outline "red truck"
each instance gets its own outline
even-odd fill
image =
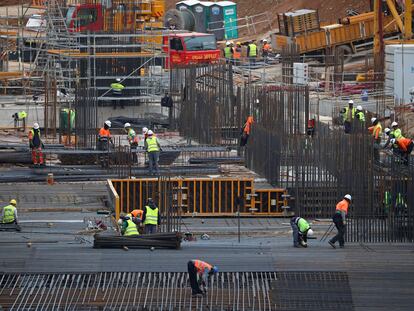
[[[220,57],[220,51],[217,47],[215,36],[210,34],[191,32],[184,33],[170,33],[163,36],[163,50],[168,55],[167,60],[167,66],[168,68],[176,66],[194,64],[212,63],[217,62]]]

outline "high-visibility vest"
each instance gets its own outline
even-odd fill
[[[29,134],[29,139],[32,140],[35,134],[34,128],[33,130],[32,128]],[[39,129],[38,134],[39,140],[41,136],[40,134],[40,131]]]
[[[112,83],[110,86],[114,93],[122,94],[122,92],[125,87],[120,83]]]
[[[345,111],[343,117],[345,122],[346,121],[352,121],[350,120],[349,119],[349,107],[345,107]],[[356,110],[356,108],[352,108],[351,115],[351,119],[354,119]]]
[[[365,116],[363,112],[361,111],[360,111],[356,113],[356,115],[359,121],[364,122],[365,122]]]
[[[18,119],[23,119],[27,117],[27,112],[23,111],[21,111],[17,113]]]
[[[343,200],[339,202],[336,206],[336,212],[345,212],[346,215],[348,213],[349,203],[346,201],[348,200],[343,199]]]
[[[254,44],[252,43],[248,45],[249,47],[249,55],[247,56],[252,57],[256,57],[257,55],[257,46]]]
[[[377,138],[381,136],[382,134],[382,127],[381,123],[377,122],[379,123],[373,127],[372,137]]]
[[[205,269],[207,268],[210,271],[212,269],[212,265],[209,264],[203,261],[199,260],[193,260],[194,265],[197,270],[197,271],[199,274],[203,274]]]
[[[304,219],[298,216],[295,222],[297,224],[298,228],[301,233],[305,233],[310,227],[309,223]]]
[[[138,137],[135,132],[131,127],[128,131],[128,140],[130,144],[138,144]]]
[[[232,51],[231,47],[227,46],[229,47],[225,47],[224,50],[224,54],[225,58],[232,58]]]
[[[126,236],[140,235],[135,224],[131,219],[126,220],[126,221],[128,225],[123,235]]]
[[[15,217],[14,215],[16,208],[16,207],[12,205],[8,205],[3,208],[3,223],[10,223],[15,221]]]
[[[148,224],[153,225],[157,225],[158,223],[158,208],[152,209],[149,206],[145,206],[146,211],[146,215],[144,223],[146,225]]]
[[[233,48],[233,58],[237,59],[241,58],[242,50],[242,48],[240,47],[237,47]]]
[[[99,132],[99,136],[100,140],[102,138],[108,138],[112,135],[110,135],[110,131],[109,129],[101,128]]]
[[[398,128],[392,131],[391,130],[391,134],[395,137],[393,138],[397,139],[404,137],[402,136],[402,132],[401,129]]]
[[[150,137],[149,136],[146,140],[147,144],[147,151],[150,152],[158,152],[159,150],[158,144],[157,142],[157,138],[154,136]]]

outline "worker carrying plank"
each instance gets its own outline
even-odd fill
[[[197,259],[194,259],[189,261],[187,265],[188,267],[188,271],[190,283],[192,290],[192,296],[202,295],[206,294],[208,281],[209,277],[219,272],[218,271],[218,267]]]
[[[338,240],[340,248],[344,248],[344,236],[346,232],[346,217],[348,212],[349,206],[352,202],[352,198],[350,194],[346,194],[343,199],[339,202],[337,204],[335,213],[333,217],[333,221],[338,231],[337,235],[335,236],[330,240],[327,242],[334,248],[336,248],[335,244]]]
[[[307,248],[307,238],[309,235],[309,237],[313,235],[313,231],[310,226],[309,224],[304,218],[300,217],[292,217],[290,223],[292,228],[293,238],[293,246],[297,248],[300,246]]]

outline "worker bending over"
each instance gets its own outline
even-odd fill
[[[157,232],[157,228],[160,224],[161,219],[159,209],[156,205],[152,198],[148,198],[147,203],[147,204],[144,208],[143,214],[142,217],[142,221],[145,226],[145,233],[148,234],[156,233]]]
[[[293,243],[296,248],[300,246],[307,248],[307,239],[308,235],[309,237],[313,235],[313,231],[310,226],[308,222],[303,218],[299,217],[292,217],[290,223],[292,228],[293,238]]]
[[[36,166],[39,166],[44,164],[44,158],[43,156],[42,149],[44,146],[41,139],[40,128],[38,123],[34,123],[33,127],[29,133],[28,136],[29,140],[29,144],[31,151],[33,164]]]
[[[13,224],[18,224],[17,210],[16,205],[17,205],[17,201],[15,199],[11,199],[8,205],[2,208],[0,216],[1,223],[6,224],[10,224],[15,223]]]
[[[12,117],[14,122],[14,126],[15,128],[19,127],[21,121],[22,125],[23,131],[25,131],[26,124],[26,120],[27,116],[28,115],[26,111],[20,111],[18,112],[13,114]]]
[[[133,222],[132,217],[131,217],[127,215],[124,215],[120,217],[120,221],[122,222],[121,233],[124,236],[138,236],[139,234],[139,232],[135,223]]]
[[[407,165],[409,164],[409,157],[414,147],[414,143],[412,139],[402,137],[398,139],[394,138],[391,139],[391,144],[395,144],[397,145],[399,149],[399,154],[400,152],[404,164]]]
[[[350,194],[346,194],[343,199],[343,200],[339,202],[336,206],[336,210],[334,215],[333,217],[333,221],[338,231],[337,235],[335,236],[330,240],[327,242],[334,248],[336,248],[335,244],[338,240],[340,248],[344,248],[344,236],[346,232],[346,217],[348,212],[349,206],[352,200],[352,198]]]
[[[192,294],[193,296],[201,294],[202,295],[206,293],[207,290],[208,278],[217,273],[218,273],[218,268],[206,262],[194,259],[189,261],[187,265],[188,267],[188,271],[190,283],[192,290]],[[203,287],[203,290],[200,288]]]
[[[148,154],[149,168],[149,174],[152,175],[155,168],[155,174],[159,176],[159,166],[158,164],[161,147],[157,137],[154,134],[152,130],[148,130],[148,136],[145,140],[145,142],[144,147]]]

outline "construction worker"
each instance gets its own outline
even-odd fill
[[[126,131],[127,135],[128,142],[130,146],[132,155],[132,159],[133,163],[136,163],[137,161],[137,155],[136,150],[138,146],[138,136],[132,128],[130,123],[125,123],[124,126],[124,130]]]
[[[248,46],[247,49],[247,55],[251,64],[255,64],[256,63],[256,59],[258,55],[258,49],[256,43],[255,45],[255,40],[252,40]]]
[[[223,53],[224,57],[226,60],[226,62],[230,62],[232,60],[233,56],[233,50],[229,41],[226,41],[225,45],[226,45],[224,49],[223,48]]]
[[[335,213],[333,217],[333,221],[338,231],[337,235],[332,238],[327,242],[334,248],[336,248],[335,244],[338,240],[340,248],[344,248],[344,237],[346,230],[346,217],[348,212],[349,206],[352,201],[352,198],[350,194],[346,194],[342,200],[336,205],[336,209]]]
[[[251,128],[252,125],[254,121],[252,116],[248,116],[244,125],[243,126],[241,133],[240,145],[241,147],[246,145],[250,134]]]
[[[358,120],[362,123],[366,122],[365,121],[365,115],[363,109],[361,105],[358,105],[356,109],[356,115],[355,113],[357,120]]]
[[[42,151],[42,147],[44,147],[44,146],[41,139],[40,127],[38,123],[34,123],[33,127],[31,130],[28,135],[29,141],[29,145],[31,150],[33,163],[35,166],[39,166],[44,164],[44,160]]]
[[[382,130],[382,126],[378,119],[374,117],[371,119],[372,126],[367,129],[371,132],[374,139],[375,143],[379,145],[381,142]]]
[[[398,123],[394,121],[395,122],[392,122],[391,126],[392,130],[391,133],[394,137],[396,139],[402,138],[403,137],[402,132],[400,128],[398,128]]]
[[[383,147],[383,149],[385,149],[390,145],[394,156],[399,157],[401,156],[401,152],[400,149],[396,143],[393,144],[391,143],[392,139],[395,139],[394,134],[392,130],[388,128],[387,127],[384,131],[387,136],[388,137],[386,142]]]
[[[345,133],[351,133],[351,125],[353,120],[355,116],[356,110],[353,106],[354,105],[354,101],[353,100],[349,100],[348,102],[348,106],[343,108],[343,113],[344,129]]]
[[[242,49],[241,43],[240,42],[236,42],[236,46],[232,48],[233,52],[233,56],[234,62],[235,65],[239,65],[241,61]]]
[[[148,133],[149,129],[147,127],[143,127],[142,130],[142,134],[144,138],[144,143],[145,141],[148,137]]]
[[[111,126],[111,121],[107,120],[106,120],[103,127],[99,130],[98,137],[97,149],[103,151],[108,151],[109,149],[110,143],[112,139],[111,138],[110,130],[109,130]],[[102,167],[107,167],[109,164],[109,157],[106,155],[100,155],[100,160]]]
[[[124,236],[138,236],[139,234],[139,232],[135,223],[133,221],[131,216],[125,215],[126,216],[121,216],[122,224],[121,230],[121,234]]]
[[[397,138],[392,138],[391,140],[391,144],[396,144],[398,147],[404,164],[407,165],[409,164],[409,156],[411,153],[414,147],[414,143],[412,139],[411,139],[403,137],[396,139]]]
[[[307,248],[307,237],[313,235],[313,231],[310,226],[308,222],[303,218],[299,217],[292,217],[290,222],[292,229],[294,247],[298,248],[300,246]]]
[[[187,264],[188,268],[188,273],[193,296],[200,295],[204,295],[207,290],[208,278],[217,273],[218,273],[218,267],[197,259],[189,260]],[[199,287],[202,286],[203,290]]]
[[[121,82],[121,78],[117,78],[115,82],[111,83],[110,88],[111,86],[112,95],[116,98],[112,101],[113,105],[113,109],[116,109],[117,105],[119,106],[120,103],[122,109],[124,106],[123,101],[119,98],[122,97],[123,91],[125,87]]]
[[[20,111],[12,115],[12,117],[14,121],[14,128],[20,127],[19,126],[20,124],[18,123],[22,122],[22,127],[24,132],[26,125],[26,121],[27,115],[28,115],[26,111]]]
[[[159,209],[156,205],[152,198],[148,198],[147,203],[147,204],[144,208],[142,217],[142,221],[145,226],[145,233],[147,234],[151,234],[156,233],[157,229],[157,226],[159,226],[161,222],[161,219]]]
[[[11,223],[17,224],[18,222],[17,211],[17,207],[16,209],[17,202],[15,199],[11,199],[8,205],[2,208],[2,210],[0,216],[1,223],[6,224],[13,224]]]
[[[267,58],[268,57],[270,52],[271,52],[271,45],[269,44],[267,39],[263,39],[262,53],[262,57],[265,58]]]
[[[145,145],[144,147],[148,154],[149,168],[149,174],[153,176],[153,170],[155,167],[155,174],[159,176],[159,166],[158,164],[161,147],[157,137],[154,134],[152,130],[148,130],[148,136],[145,140]]]
[[[129,213],[131,214],[127,214],[134,218],[139,219],[139,222],[142,222],[142,219],[144,211],[140,209],[134,209],[134,210]]]

